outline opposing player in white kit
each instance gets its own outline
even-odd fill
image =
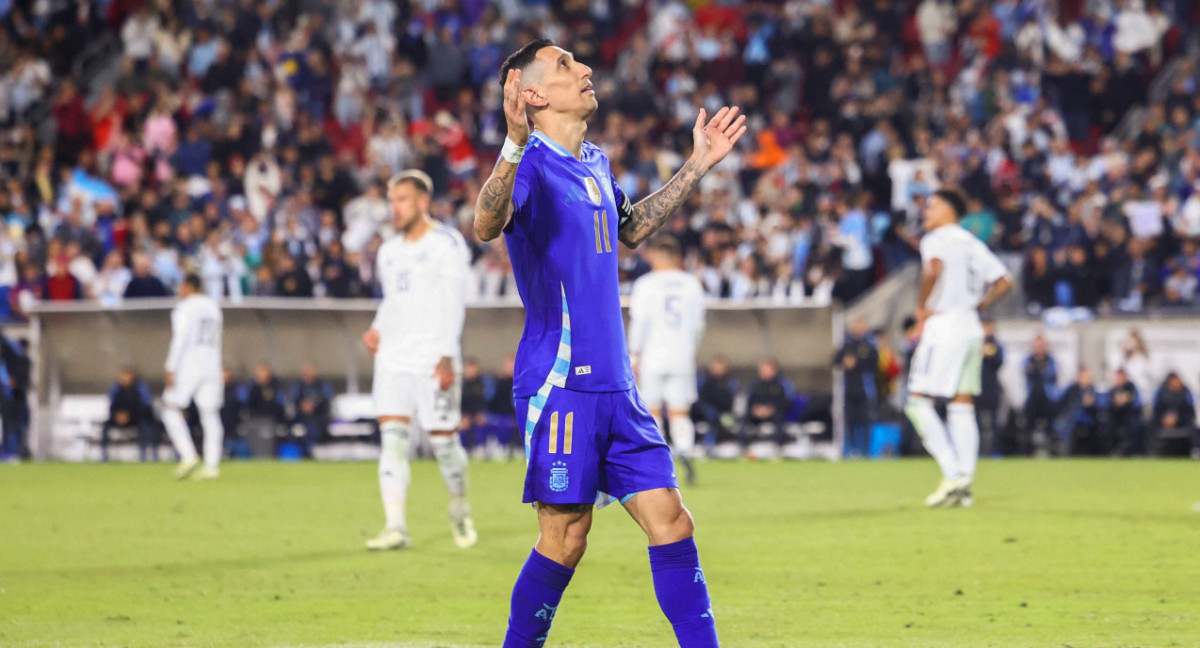
[[[173,475],[178,479],[184,479],[201,466],[183,411],[193,401],[199,412],[203,435],[203,467],[195,477],[199,479],[216,479],[219,475],[219,465],[223,450],[224,431],[219,412],[223,404],[224,388],[222,365],[222,340],[223,318],[220,307],[216,301],[203,293],[201,280],[195,275],[188,275],[179,287],[180,300],[171,313],[172,337],[166,361],[166,388],[164,392],[162,420],[171,441],[181,460]]]
[[[387,525],[379,536],[365,543],[371,550],[398,549],[410,546],[405,517],[407,490],[410,480],[409,454],[414,421],[430,435],[430,441],[450,495],[450,516],[454,544],[463,549],[475,545],[477,537],[466,500],[467,478],[467,456],[456,435],[461,421],[461,375],[460,342],[465,314],[464,297],[469,258],[465,242],[456,230],[432,219],[428,213],[433,182],[425,173],[415,170],[398,174],[388,182],[388,196],[397,234],[381,246],[377,260],[377,272],[384,296],[370,330],[364,334],[364,343],[375,355],[373,398],[381,432],[379,481]]]
[[[940,485],[924,502],[929,507],[973,505],[972,488],[978,455],[979,435],[973,401],[981,386],[983,328],[978,314],[1011,289],[1011,280],[1002,262],[978,238],[957,224],[966,209],[964,199],[955,191],[941,190],[930,198],[925,213],[925,235],[919,246],[923,269],[917,316],[921,337],[913,356],[909,377],[909,396],[905,411],[929,452],[939,465],[943,476]],[[947,408],[947,426],[934,409],[933,398],[952,399]]]
[[[659,430],[663,430],[662,409],[666,406],[675,456],[684,464],[687,484],[695,485],[694,461],[695,431],[689,412],[696,399],[696,350],[705,327],[705,300],[702,285],[698,279],[680,269],[682,256],[678,242],[666,234],[655,239],[649,246],[648,255],[652,271],[634,282],[630,303],[629,350],[642,399],[657,422]]]

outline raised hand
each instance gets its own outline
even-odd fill
[[[733,146],[747,130],[745,123],[746,115],[738,115],[739,107],[722,107],[709,121],[705,123],[706,111],[701,108],[693,130],[694,143],[693,148],[693,158],[702,164],[705,172],[717,164],[731,151]]]
[[[503,104],[508,130],[507,137],[519,146],[524,146],[529,138],[530,130],[525,109],[525,101],[520,89],[521,70],[512,68],[508,73],[504,86],[504,92]]]

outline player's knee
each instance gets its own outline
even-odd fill
[[[649,541],[654,545],[669,544],[693,537],[695,529],[694,520],[688,509],[682,505],[662,520],[661,524],[651,530]]]

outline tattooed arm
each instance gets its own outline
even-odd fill
[[[492,174],[480,190],[475,209],[474,231],[482,241],[490,241],[498,237],[510,219],[513,211],[512,194],[518,165],[501,158],[497,162]]]
[[[474,231],[482,241],[489,241],[498,237],[510,219],[513,211],[512,194],[519,163],[512,163],[501,157],[498,161],[491,175],[480,190],[475,209]],[[508,138],[519,146],[525,146],[530,136],[530,132],[525,110],[525,101],[520,88],[521,70],[509,70],[504,87],[504,108],[508,129]]]
[[[736,142],[746,131],[744,115],[737,117],[738,109],[725,107],[718,111],[708,123],[704,123],[705,111],[701,109],[693,129],[694,143],[692,155],[676,175],[663,187],[633,206],[619,230],[619,238],[628,248],[635,248],[661,228],[679,208],[709,170],[723,159],[729,153]]]

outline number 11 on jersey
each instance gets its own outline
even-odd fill
[[[596,251],[598,254],[612,252],[610,241],[609,230],[607,222],[607,215],[606,211],[598,211],[594,212],[594,222],[596,241]]]

